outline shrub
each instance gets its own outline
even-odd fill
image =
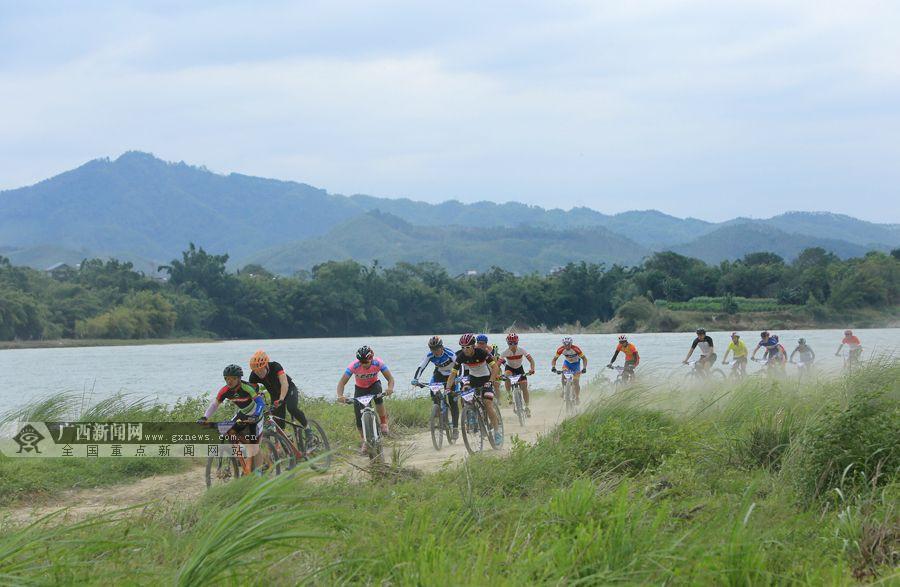
[[[816,498],[835,488],[841,488],[845,493],[866,486],[872,487],[886,484],[900,468],[900,404],[891,395],[889,389],[877,388],[871,391],[861,391],[851,397],[846,407],[831,405],[822,410],[799,434],[791,449],[790,464],[785,469],[801,496],[809,500]]]

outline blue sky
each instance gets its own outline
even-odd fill
[[[658,0],[619,2],[198,2],[0,2],[0,190],[29,184],[92,159],[138,149],[213,169],[302,181],[336,192],[408,197],[434,202],[446,199],[516,201],[552,207],[588,206],[608,213],[653,207],[672,214],[718,220],[739,216],[765,217],[788,210],[828,210],[882,222],[900,222],[900,1],[727,1]]]

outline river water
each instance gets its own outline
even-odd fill
[[[222,385],[222,369],[229,363],[241,364],[249,376],[247,363],[254,350],[265,349],[273,360],[280,361],[305,395],[333,397],[337,381],[359,346],[367,343],[386,362],[397,378],[397,392],[414,394],[409,382],[426,351],[427,336],[252,340],[205,343],[40,349],[0,350],[0,370],[8,375],[8,383],[0,391],[0,412],[15,408],[30,400],[62,393],[83,394],[95,401],[119,392],[170,403],[181,397],[211,394]],[[693,339],[692,333],[647,333],[630,335],[642,358],[638,373],[642,378],[653,377],[661,380],[689,369],[680,364]],[[838,371],[843,363],[834,353],[842,337],[841,330],[797,330],[776,332],[790,354],[799,338],[804,336],[817,354],[817,367],[824,371]],[[535,357],[538,369],[531,382],[539,388],[553,387],[558,379],[549,372],[550,362],[561,339],[560,334],[522,334],[519,343]],[[588,376],[592,377],[602,370],[611,357],[618,336],[603,334],[581,334],[573,337],[589,359]],[[900,347],[900,329],[863,329],[855,331],[864,346],[866,357],[876,354],[896,354]],[[726,332],[710,332],[721,360],[729,339]],[[758,339],[758,332],[745,332],[741,334],[750,349]],[[503,335],[493,334],[490,340],[504,348]],[[458,341],[458,334],[442,336],[447,343]],[[753,372],[762,366],[751,363],[747,370]]]

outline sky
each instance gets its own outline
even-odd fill
[[[224,173],[233,172],[300,181],[338,193],[410,198],[427,201],[516,201],[549,207],[587,206],[606,213],[653,208],[678,216],[722,220],[738,216],[767,217],[787,210],[825,210],[881,222],[900,222],[900,1],[681,0],[468,2],[372,1],[245,2],[0,1],[0,190],[28,185],[96,158],[138,149]]]

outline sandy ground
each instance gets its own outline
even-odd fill
[[[203,465],[178,474],[149,477],[131,483],[98,488],[70,490],[57,494],[39,505],[17,505],[7,508],[0,508],[0,526],[27,524],[53,512],[60,512],[59,520],[77,520],[92,515],[110,512],[124,508],[135,508],[127,511],[140,511],[144,508],[195,499],[206,491]],[[397,450],[403,468],[426,472],[437,471],[444,467],[454,466],[465,458],[467,453],[462,437],[454,444],[448,444],[445,438],[441,451],[434,450],[430,433],[426,431],[394,440],[388,439],[385,450],[386,459],[390,462],[392,453]],[[503,455],[509,450],[514,436],[528,443],[534,442],[540,435],[549,431],[564,418],[564,406],[558,394],[547,394],[534,400],[531,405],[532,415],[522,428],[511,407],[503,406],[502,411],[505,428],[504,444],[501,450],[484,449],[486,454]],[[348,458],[338,458],[328,473],[310,478],[317,481],[326,481],[342,476],[354,480],[362,480],[368,477],[369,460],[363,456],[355,455]]]

